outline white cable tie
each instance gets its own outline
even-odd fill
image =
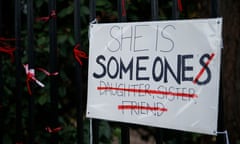
[[[41,82],[35,78],[35,70],[33,69],[29,69],[28,72],[29,73],[33,75],[33,80],[41,87],[45,87],[45,85]]]
[[[226,139],[226,144],[230,144],[227,130],[226,130],[222,132],[217,132],[217,134],[224,134]]]
[[[97,24],[98,22],[96,18],[89,23],[91,24]]]
[[[36,79],[35,82],[41,87],[45,87],[45,85],[43,83]]]
[[[89,127],[90,131],[90,144],[93,144],[93,129],[92,122],[92,118],[90,118],[90,123]]]

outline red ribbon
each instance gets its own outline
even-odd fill
[[[87,54],[79,49],[78,49],[80,46],[80,44],[78,44],[74,47],[74,51],[73,49],[75,59],[77,60],[80,65],[83,65],[83,61],[82,63],[81,58],[83,58],[87,59],[88,58]]]
[[[121,2],[122,12],[122,16],[126,16],[126,11],[125,4],[125,0],[122,0]]]
[[[13,38],[8,38],[0,37],[0,41],[15,41],[17,39]]]
[[[2,47],[1,45],[0,47],[0,52],[6,53],[6,54],[10,55],[11,59],[11,62],[15,61],[14,60],[14,54],[13,54],[16,49],[16,48],[8,46]]]
[[[182,4],[181,0],[178,0],[178,8],[181,13],[183,10]]]
[[[11,59],[11,62],[15,61],[14,60],[14,54],[13,54],[16,49],[15,47],[12,47],[8,45],[5,41],[13,41],[17,40],[14,38],[10,38],[0,37],[0,41],[2,45],[1,47],[0,45],[0,52],[6,53],[6,54],[10,55]],[[2,41],[4,42],[1,42]]]
[[[24,66],[27,78],[26,79],[27,88],[30,95],[32,95],[31,87],[30,86],[30,82],[33,81],[37,84],[42,87],[46,86],[38,80],[36,79],[35,74],[35,70],[33,69],[28,69],[28,64],[25,64]],[[53,73],[49,73],[49,72],[42,68],[36,68],[36,70],[38,70],[42,72],[46,75],[49,76],[54,76],[58,75],[58,72]]]
[[[46,75],[49,76],[55,76],[59,74],[58,72],[51,73],[46,70],[42,68],[36,68],[36,70],[38,70],[42,72]]]
[[[49,133],[56,133],[62,130],[64,128],[60,127],[54,128],[46,127],[45,130]]]
[[[45,17],[40,17],[36,18],[36,21],[42,21],[46,22],[50,20],[52,18],[56,18],[57,17],[55,9],[54,11],[53,9],[50,13],[50,15]]]

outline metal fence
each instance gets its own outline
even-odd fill
[[[15,0],[14,14],[15,40],[15,50],[14,54],[16,71],[16,100],[16,137],[15,144],[23,144],[23,135],[22,131],[23,127],[22,108],[21,110],[23,87],[21,77],[25,77],[24,70],[22,66],[21,59],[23,51],[21,47],[21,25],[22,21],[21,16],[21,0]],[[27,46],[28,68],[25,67],[27,78],[26,82],[29,83],[36,80],[34,77],[35,63],[34,35],[34,30],[33,25],[34,19],[33,4],[34,0],[27,0],[27,31],[28,35]],[[48,17],[50,46],[49,55],[50,74],[56,73],[58,64],[57,55],[57,40],[56,36],[57,26],[55,11],[56,11],[56,0],[49,0],[48,5],[48,11],[49,15]],[[78,103],[77,108],[77,141],[78,144],[82,144],[84,139],[83,125],[83,114],[84,112],[83,103],[82,68],[81,64],[76,59],[75,64],[75,78],[77,82],[75,87],[77,95],[76,95]],[[58,118],[58,99],[57,92],[58,86],[57,77],[53,76],[50,79],[50,88],[51,106],[50,108],[51,114],[49,127],[54,128],[59,127]],[[31,91],[28,97],[28,121],[27,125],[28,133],[28,138],[27,143],[32,144],[34,143],[36,119],[34,115],[35,108],[34,103],[35,99],[34,95],[35,93],[30,84],[27,90]],[[81,47],[77,47],[81,42],[81,33],[80,5],[80,0],[74,0],[74,37],[76,45],[76,51],[81,51]],[[3,144],[3,126],[4,116],[2,111],[3,91],[3,86],[4,84],[3,79],[4,75],[2,73],[2,63],[0,60],[0,144]],[[117,0],[118,7],[117,7],[119,22],[127,22],[127,13],[125,5],[126,4],[125,0]],[[121,123],[117,123],[121,128],[121,142],[124,144],[130,144],[129,128],[130,124]],[[92,123],[92,144],[99,144],[98,134],[99,132],[99,120],[93,118]],[[179,13],[182,9],[181,0],[172,0],[172,19],[177,20],[179,17]],[[159,5],[158,0],[151,0],[151,19],[154,21],[159,19]],[[89,0],[89,7],[90,11],[89,22],[93,21],[96,17],[96,0]],[[211,0],[211,9],[212,17],[216,17],[219,16],[218,6],[219,6],[218,0]],[[157,144],[163,144],[164,129],[156,128],[155,138]],[[223,127],[222,100],[222,95],[220,95],[219,120],[219,130],[221,131]],[[3,13],[2,9],[4,6],[2,1],[0,1],[0,37],[2,37],[2,29]],[[59,138],[57,133],[52,133],[50,143],[59,143]],[[223,137],[217,136],[217,143],[219,144],[224,141]],[[178,137],[179,143],[184,143],[180,133]]]

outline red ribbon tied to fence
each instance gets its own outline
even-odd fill
[[[32,95],[31,87],[30,86],[30,82],[32,81],[34,82],[41,87],[45,87],[45,85],[37,79],[36,80],[35,74],[35,70],[33,69],[29,69],[28,64],[24,64],[26,65],[22,65],[24,66],[27,78],[26,79],[27,88],[30,95]],[[49,73],[49,72],[42,68],[36,68],[36,70],[38,70],[42,72],[46,75],[49,76],[53,76],[58,75],[58,72],[53,73]]]
[[[126,16],[126,9],[125,4],[125,0],[121,0],[122,13],[122,16]]]
[[[17,39],[13,38],[10,38],[0,37],[0,41],[15,41]]]
[[[15,47],[12,47],[8,45],[5,41],[13,41],[17,40],[14,38],[10,38],[0,37],[0,41],[2,45],[1,47],[0,45],[0,52],[6,53],[6,54],[10,55],[11,59],[11,62],[15,61],[14,60],[14,54],[13,54],[16,49]],[[1,42],[2,41],[4,42]]]
[[[44,17],[40,17],[36,18],[36,21],[42,21],[46,22],[50,20],[52,18],[56,18],[57,17],[56,12],[55,10],[52,10],[48,16]]]
[[[11,59],[11,62],[15,61],[14,60],[14,54],[13,54],[16,49],[16,48],[8,46],[0,46],[0,52],[6,53],[6,54],[10,55]]]
[[[87,59],[88,58],[87,54],[83,51],[82,51],[79,49],[80,45],[81,44],[76,44],[73,51],[74,52],[74,56],[76,60],[77,60],[80,65],[83,65],[83,61],[82,63],[81,58],[83,58]]]
[[[45,130],[49,133],[56,133],[62,130],[64,128],[60,127],[54,128],[46,127]]]
[[[178,0],[178,8],[181,13],[183,10],[182,4],[181,0]]]

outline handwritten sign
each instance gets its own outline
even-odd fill
[[[222,18],[215,19],[188,20],[172,21],[150,22],[126,23],[96,24],[90,25],[90,48],[89,61],[88,84],[87,117],[138,124],[200,133],[216,135],[217,127],[218,106],[220,61],[221,49],[221,40]]]

